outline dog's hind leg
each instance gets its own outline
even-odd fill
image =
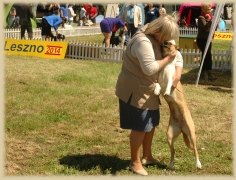
[[[195,132],[195,128],[193,123],[189,122],[191,124],[186,124],[186,126],[182,128],[183,132],[183,135],[185,143],[189,148],[193,149],[195,157],[196,164],[196,168],[201,169],[202,167],[201,162],[200,162],[197,148],[196,137]],[[190,138],[190,142],[188,138],[188,136]],[[191,145],[190,143],[191,140]],[[189,127],[186,127],[187,126]]]
[[[181,133],[181,129],[178,125],[174,124],[175,122],[174,123],[174,119],[171,115],[169,125],[167,131],[167,140],[170,150],[171,154],[170,163],[168,167],[170,169],[175,169],[173,168],[174,166],[174,159],[175,153],[174,144],[175,140],[179,135]]]

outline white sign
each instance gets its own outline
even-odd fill
[[[109,17],[116,18],[116,14],[118,6],[118,4],[108,4],[107,7],[106,13],[105,17]]]

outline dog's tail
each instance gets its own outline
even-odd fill
[[[190,149],[194,149],[193,148],[192,144],[191,144],[188,136],[183,132],[182,131],[184,141],[187,147],[189,147]]]

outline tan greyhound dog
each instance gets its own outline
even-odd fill
[[[164,69],[160,72],[159,76],[158,83],[155,90],[155,94],[162,94],[169,106],[170,112],[170,116],[169,123],[167,131],[167,138],[168,144],[170,148],[171,154],[171,158],[170,163],[168,167],[173,170],[174,162],[174,158],[175,152],[174,147],[174,143],[177,138],[182,132],[185,144],[194,151],[196,163],[196,167],[201,170],[201,164],[199,160],[198,152],[196,143],[195,128],[190,111],[188,107],[184,96],[181,82],[179,82],[176,88],[171,91],[171,86],[167,85],[173,83],[173,79],[175,74],[175,65],[173,62],[167,65],[166,65]],[[167,42],[163,47],[163,55],[167,54],[171,48],[177,48],[174,42]],[[181,53],[178,50],[177,53]]]

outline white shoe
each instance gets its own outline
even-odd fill
[[[129,169],[133,171],[135,173],[139,175],[146,176],[148,175],[147,171],[143,169],[144,170],[137,170],[131,165],[129,165]]]
[[[159,161],[157,160],[150,161],[143,158],[142,159],[141,161],[143,165],[152,165],[159,164]]]

